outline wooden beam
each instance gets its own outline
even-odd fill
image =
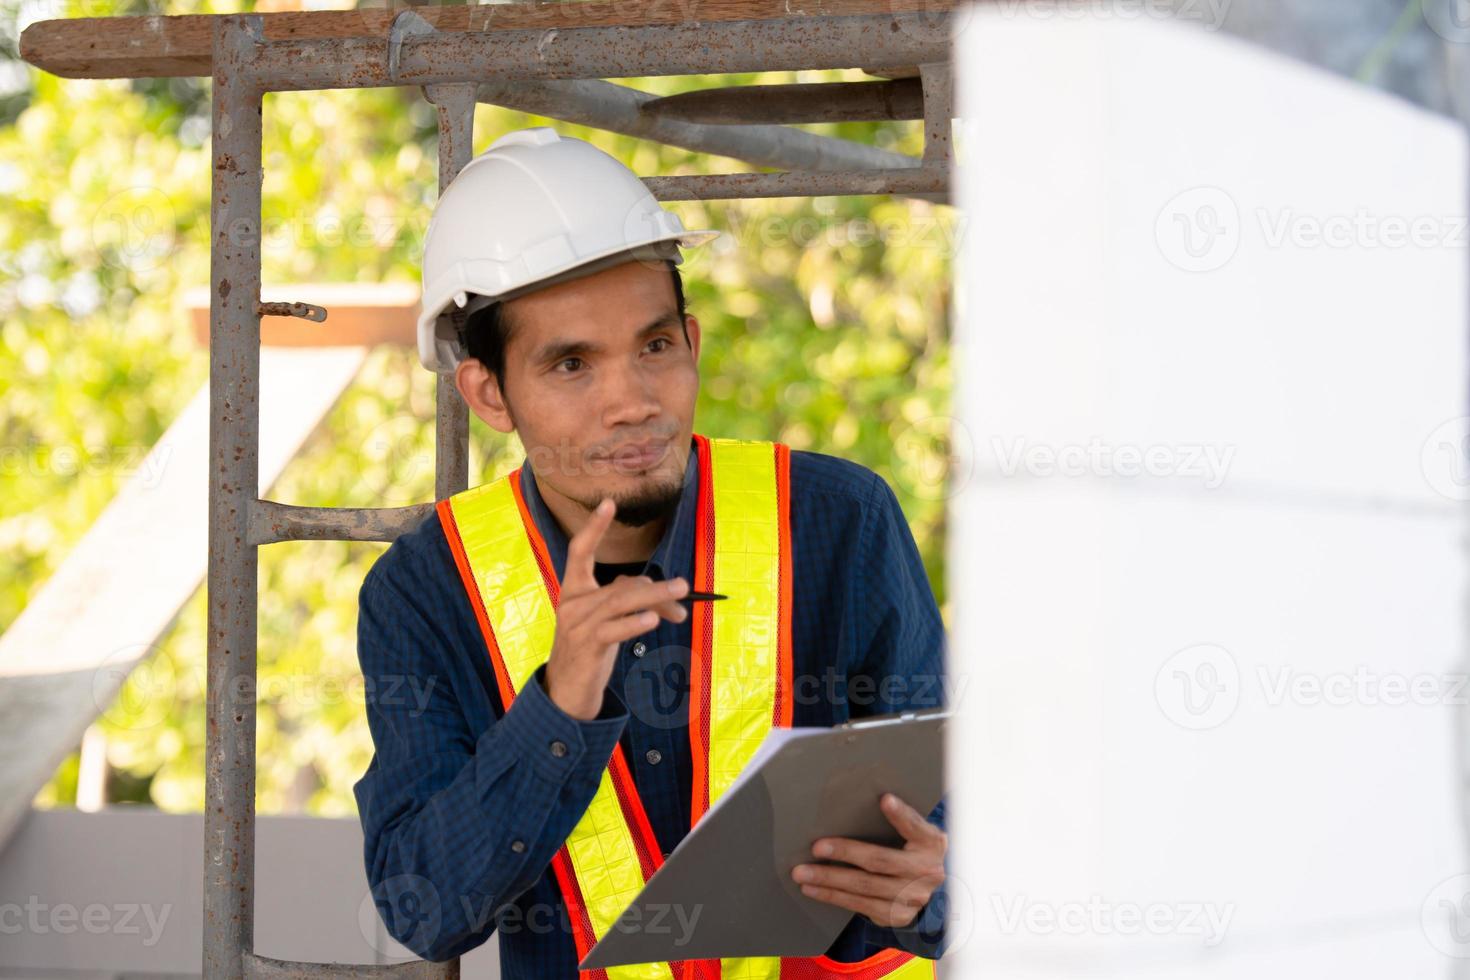
[[[261,302],[301,302],[322,306],[328,311],[326,320],[319,323],[295,317],[263,316],[261,322],[261,343],[263,347],[323,347],[395,345],[416,346],[416,323],[419,310],[419,284],[404,282],[399,283],[319,283],[266,285],[261,290]],[[208,348],[210,304],[209,286],[197,286],[185,290],[182,301],[197,341],[203,347]]]
[[[716,21],[896,14],[908,12],[940,13],[951,8],[955,0],[581,0],[577,2],[515,3],[417,6],[410,8],[443,32],[674,24],[695,21]],[[30,24],[20,36],[20,54],[24,61],[56,75],[71,78],[115,78],[209,76],[212,70],[212,15],[149,15],[45,20]],[[326,11],[274,12],[260,14],[266,40],[290,40],[388,36],[393,18],[405,7]]]

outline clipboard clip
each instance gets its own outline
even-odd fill
[[[941,707],[939,708],[905,711],[842,722],[834,727],[846,730],[862,729],[913,721],[921,719],[936,718],[947,720],[953,716],[949,709]]]

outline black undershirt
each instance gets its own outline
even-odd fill
[[[644,574],[646,560],[628,563],[594,563],[594,576],[598,584],[602,586],[609,584],[620,575],[637,576]]]

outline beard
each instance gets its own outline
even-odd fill
[[[643,488],[623,496],[612,495],[616,506],[615,521],[627,526],[640,527],[659,519],[672,516],[682,495],[683,480],[679,479]],[[577,500],[589,513],[595,509],[601,497],[590,500]]]

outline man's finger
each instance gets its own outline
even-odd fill
[[[915,877],[928,872],[932,861],[925,854],[900,848],[893,848],[848,838],[835,837],[822,839],[814,844],[813,853],[817,858],[828,858],[846,863],[876,874],[906,877]],[[830,853],[818,849],[819,844],[831,845]]]
[[[907,841],[921,845],[936,846],[945,834],[915,809],[893,793],[886,793],[880,803],[882,811],[889,821]]]
[[[887,900],[858,895],[835,889],[802,884],[802,892],[809,897],[862,914],[879,926],[903,926],[912,923],[922,906],[916,906],[902,900]]]
[[[647,576],[621,577],[602,589],[593,615],[603,618],[625,615],[632,612],[652,609],[663,614],[672,614],[678,596],[686,594],[688,590],[687,582],[681,578],[669,580],[653,580]]]
[[[577,593],[594,590],[597,586],[594,567],[596,550],[609,526],[616,511],[615,501],[605,497],[592,512],[588,520],[569,540],[563,579],[561,583],[562,590]]]
[[[905,894],[924,889],[927,884],[917,884],[899,877],[873,874],[854,868],[838,865],[804,864],[793,869],[793,879],[799,883],[842,891],[852,894],[892,901]]]

